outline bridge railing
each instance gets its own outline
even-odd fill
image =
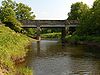
[[[64,27],[66,25],[78,25],[79,22],[76,20],[20,20],[20,21],[23,25],[23,27],[57,27],[55,26],[60,27]]]

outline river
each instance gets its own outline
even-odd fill
[[[36,75],[100,75],[100,48],[94,47],[92,46],[91,48],[89,45],[89,47],[85,45],[71,45],[65,44],[64,46],[59,42],[56,40],[42,40],[39,42],[33,42],[31,47],[31,51],[28,53],[27,62],[27,66],[32,68],[35,74]]]

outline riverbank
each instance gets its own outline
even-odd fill
[[[84,36],[72,35],[68,35],[70,36],[66,36],[66,42],[73,44],[81,44],[85,45],[94,46],[100,47],[100,36]]]
[[[31,44],[32,39],[22,34],[14,32],[14,31],[7,27],[0,25],[0,75],[32,75],[32,71],[29,69],[25,67],[23,67],[19,69],[16,68],[16,64],[20,64],[18,63],[23,62],[25,57],[28,50],[27,46],[30,42]]]

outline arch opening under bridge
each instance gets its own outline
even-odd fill
[[[40,36],[41,28],[61,28],[62,30],[62,35],[61,38],[63,43],[65,40],[66,33],[68,32],[70,26],[71,27],[77,27],[79,23],[77,20],[20,20],[20,21],[22,24],[22,28],[37,28],[37,40],[40,40],[42,38]]]

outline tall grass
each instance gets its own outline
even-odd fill
[[[0,65],[6,65],[6,68],[5,69],[9,68],[10,69],[8,74],[10,75],[14,75],[13,72],[15,72],[14,66],[14,62],[13,62],[12,58],[17,58],[24,57],[25,56],[27,51],[29,50],[24,48],[28,45],[28,44],[31,39],[28,37],[19,33],[14,32],[14,31],[9,28],[4,26],[0,26]]]

